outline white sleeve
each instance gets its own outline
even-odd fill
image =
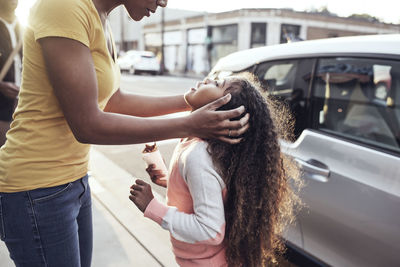
[[[189,243],[198,243],[198,242],[217,245],[224,240],[225,224],[223,194],[222,190],[225,186],[221,178],[215,170],[210,156],[206,150],[206,143],[200,142],[193,147],[195,148],[182,155],[180,165],[181,172],[187,184],[193,200],[194,215],[178,211],[175,207],[159,207],[160,203],[153,203],[148,207],[149,211],[146,209],[145,216],[159,222],[164,229],[169,230],[171,234],[175,239]]]

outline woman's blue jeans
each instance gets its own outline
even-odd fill
[[[5,242],[11,258],[18,267],[89,267],[91,263],[93,240],[92,227],[91,195],[88,183],[88,175],[71,183],[53,187],[13,193],[0,193],[0,238]]]

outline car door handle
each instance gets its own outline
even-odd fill
[[[296,161],[304,172],[306,178],[321,182],[327,182],[330,175],[330,171],[328,167],[323,163],[317,160],[313,159],[308,160],[306,161],[298,159],[296,159]]]

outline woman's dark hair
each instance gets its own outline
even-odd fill
[[[289,177],[295,182],[291,185],[298,185],[299,177],[296,166],[281,153],[280,149],[279,138],[287,139],[291,137],[290,132],[292,127],[284,109],[275,102],[268,96],[263,97],[260,90],[261,86],[256,78],[248,73],[242,73],[236,76],[228,78],[232,81],[231,85],[227,90],[232,96],[230,102],[220,108],[220,110],[232,109],[243,105],[250,116],[250,128],[243,134],[241,143],[233,145],[217,140],[208,140],[208,150],[227,187],[227,198],[225,204],[225,213],[226,225],[225,236],[227,261],[229,266],[246,266],[257,267],[272,264],[283,251],[282,233],[286,225],[292,222],[294,217],[293,213],[295,204],[300,203],[295,191],[289,184]]]

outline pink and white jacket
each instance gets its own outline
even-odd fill
[[[191,139],[182,142],[176,147],[171,161],[167,191],[167,207],[153,198],[145,211],[144,216],[153,220],[170,232],[173,249],[177,263],[181,266],[201,266],[214,267],[227,266],[225,256],[224,237],[225,229],[224,202],[226,194],[225,184],[213,164],[211,157],[207,151],[207,143],[199,139]]]

